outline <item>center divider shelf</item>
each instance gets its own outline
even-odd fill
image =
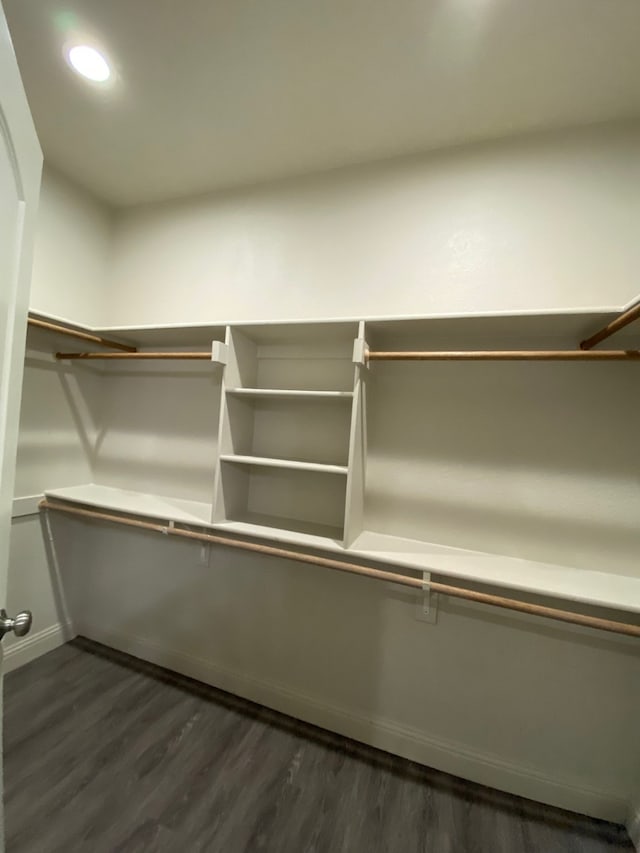
[[[246,465],[252,465],[266,467],[274,467],[334,474],[346,475],[348,471],[348,467],[344,466],[310,462],[278,458],[224,454],[220,456],[221,461]]]
[[[231,388],[226,390],[226,394],[238,397],[253,398],[278,399],[325,400],[340,400],[351,401],[353,398],[353,391],[338,391],[322,390],[318,391],[308,390],[272,389],[246,388]]]
[[[334,542],[343,542],[352,413],[354,404],[355,370],[352,360],[353,341],[359,329],[355,322],[311,326],[307,324],[276,325],[268,328],[243,327],[230,328],[227,335],[228,360],[224,376],[219,430],[220,450],[216,471],[213,522],[243,526],[257,536],[285,530]]]

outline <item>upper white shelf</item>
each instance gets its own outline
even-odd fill
[[[83,331],[114,337],[141,347],[200,347],[214,340],[224,341],[226,325],[238,328],[258,343],[297,341],[312,343],[317,339],[341,341],[357,335],[357,320],[366,320],[367,332],[379,347],[387,341],[397,344],[427,335],[434,348],[474,348],[463,344],[480,338],[494,348],[508,343],[531,339],[541,342],[547,339],[564,341],[568,347],[577,346],[579,342],[616,317],[626,306],[603,306],[568,310],[517,311],[369,317],[279,321],[275,322],[216,321],[208,324],[200,323],[104,326],[95,327],[33,309],[30,314],[41,319],[72,326]],[[611,345],[637,347],[640,341],[640,324],[634,323],[611,338]]]
[[[323,390],[319,391],[307,390],[303,390],[244,388],[229,388],[226,393],[234,396],[251,398],[292,399],[307,399],[311,400],[334,399],[351,400],[353,397],[353,391],[339,391]]]
[[[302,461],[277,458],[246,455],[222,454],[220,457],[221,461],[249,465],[264,467],[273,467],[307,471],[320,472],[345,475],[349,472],[347,466]]]

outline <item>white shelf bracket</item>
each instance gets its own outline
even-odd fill
[[[218,341],[212,341],[211,357],[211,361],[217,364],[226,365],[228,361],[228,345]]]
[[[417,604],[416,618],[421,621],[433,624],[437,624],[437,614],[438,598],[437,594],[431,591],[431,573],[428,571],[424,571],[422,581],[422,595]]]
[[[363,366],[368,367],[368,358],[369,348],[365,338],[356,338],[354,341],[353,354],[352,361]]]

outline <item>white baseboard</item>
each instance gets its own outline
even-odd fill
[[[37,515],[39,512],[39,503],[44,497],[44,493],[38,493],[40,494],[18,497],[14,498],[12,504],[12,519],[32,515]]]
[[[630,838],[636,850],[640,853],[640,801],[637,800],[635,807],[630,810],[625,824]]]
[[[221,666],[210,660],[190,655],[143,638],[96,625],[81,624],[75,626],[78,634],[160,666],[164,667],[302,720],[388,752],[484,785],[558,807],[623,824],[628,815],[628,803],[625,798],[614,792],[581,787],[570,781],[549,777],[538,771],[505,761],[496,756],[477,752],[462,744],[431,737],[423,732],[380,717],[369,717],[361,713],[328,704],[319,699],[291,689],[285,685],[253,677]]]
[[[62,645],[76,635],[70,627],[61,623],[57,623],[42,630],[22,638],[7,648],[4,654],[4,673],[6,674],[26,664],[44,654]]]

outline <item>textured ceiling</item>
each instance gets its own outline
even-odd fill
[[[120,206],[196,193],[470,141],[640,115],[640,2],[631,0],[238,0],[3,0],[45,158],[101,198]],[[103,90],[75,76],[63,60],[63,46],[72,39],[101,45],[117,71],[115,83]]]

